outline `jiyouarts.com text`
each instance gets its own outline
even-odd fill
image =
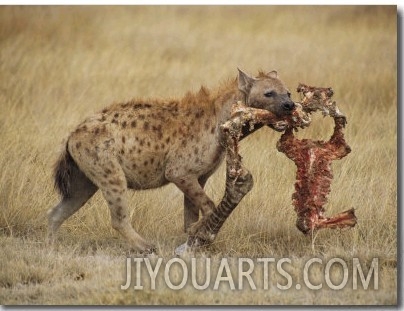
[[[226,286],[231,290],[242,290],[246,288],[253,290],[261,289],[266,290],[273,288],[283,290],[307,288],[314,291],[326,288],[333,290],[340,290],[346,287],[353,289],[378,290],[379,282],[379,266],[378,257],[369,260],[333,258],[326,259],[318,258],[312,258],[305,261],[294,261],[290,258],[223,258],[219,259],[205,258],[191,258],[187,260],[179,258],[173,258],[166,260],[162,258],[126,258],[124,278],[126,278],[120,286],[121,290],[141,290],[146,289],[155,290],[162,286],[168,287],[172,290],[179,290],[190,286],[197,290],[213,289],[218,291],[222,286]]]

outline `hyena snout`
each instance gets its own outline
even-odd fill
[[[293,110],[294,110],[296,106],[295,104],[289,97],[285,96],[284,98],[278,98],[278,100],[276,106],[276,111],[275,113],[279,116],[283,116],[291,114]]]
[[[287,112],[292,111],[295,107],[295,103],[293,101],[289,100],[287,101],[282,103],[281,105],[283,110]]]

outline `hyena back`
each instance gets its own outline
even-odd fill
[[[129,219],[127,191],[131,189],[137,190],[157,188],[172,182],[184,193],[184,224],[185,230],[199,219],[199,211],[205,216],[215,205],[204,191],[204,185],[224,158],[225,150],[221,142],[222,135],[219,125],[230,118],[232,105],[239,100],[244,101],[247,105],[268,110],[281,117],[287,115],[294,107],[289,91],[279,79],[274,71],[267,74],[261,73],[255,79],[239,70],[238,84],[236,79],[211,92],[203,86],[197,94],[188,93],[180,100],[135,100],[122,104],[114,104],[82,122],[69,137],[65,149],[55,167],[55,185],[62,197],[61,202],[48,212],[49,226],[49,239],[53,239],[54,234],[64,221],[82,207],[95,192],[100,189],[109,206],[113,228],[123,235],[130,244],[140,251],[150,251],[154,248],[142,238],[132,227]]]

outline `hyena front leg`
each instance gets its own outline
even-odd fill
[[[253,187],[253,179],[251,174],[242,164],[241,157],[238,153],[238,140],[240,136],[241,125],[244,120],[237,120],[240,116],[235,116],[236,122],[227,122],[222,128],[223,134],[223,143],[227,146],[226,163],[226,187],[224,197],[217,207],[213,207],[203,218],[189,228],[188,233],[188,238],[187,242],[177,248],[175,252],[178,256],[191,247],[197,247],[210,244],[215,238],[220,229],[226,220],[242,199]]]
[[[194,223],[196,223],[199,219],[199,207],[192,203],[192,202],[185,194],[184,197],[184,231],[187,232],[188,228]],[[198,180],[201,187],[204,188],[205,184],[206,184],[207,178],[203,177]]]
[[[185,199],[184,225],[185,229],[192,223],[198,220],[199,216],[199,211],[201,211],[202,215],[207,215],[215,206],[214,202],[208,197],[203,188],[205,182],[196,176],[186,171],[182,168],[180,163],[174,161],[167,165],[165,176],[167,180],[173,183],[184,193]]]
[[[242,199],[253,187],[253,179],[251,173],[246,169],[242,165],[238,172],[238,177],[234,179],[234,170],[233,163],[230,163],[230,159],[228,157],[226,176],[226,190],[223,198],[217,207],[213,208],[211,212],[202,218],[188,229],[188,241],[175,249],[175,254],[180,255],[189,249],[196,247],[207,245],[212,243],[223,224]]]
[[[183,177],[177,177],[168,179],[169,181],[174,183],[184,194],[188,201],[194,206],[193,213],[195,215],[197,209],[201,211],[202,215],[207,215],[215,206],[214,202],[208,197],[203,188],[198,181],[197,177],[191,176],[185,176]]]
[[[251,173],[243,167],[237,179],[229,178],[229,172],[227,172],[226,184],[226,188],[224,196],[219,205],[215,208],[206,216],[199,221],[188,230],[188,237],[187,244],[189,247],[196,246],[196,247],[211,244],[224,223],[243,198],[253,187],[253,179]]]

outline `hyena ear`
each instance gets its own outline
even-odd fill
[[[268,77],[273,78],[278,78],[278,74],[276,70],[273,70],[267,73],[267,75]]]
[[[239,72],[238,81],[238,86],[239,90],[246,94],[246,95],[250,93],[249,92],[253,84],[256,79],[243,72],[243,71],[238,68],[237,68]]]

